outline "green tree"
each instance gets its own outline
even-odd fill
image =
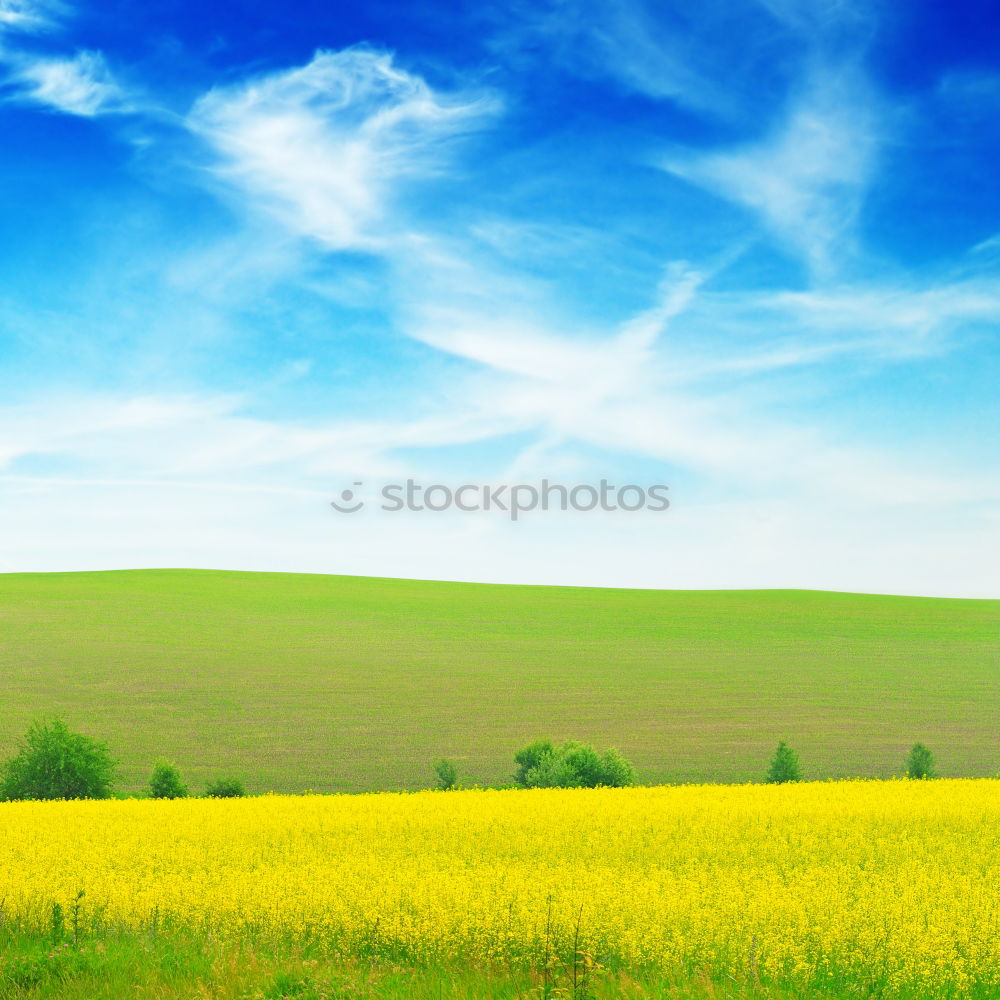
[[[528,745],[516,753],[514,758],[518,768],[514,778],[515,783],[522,787],[527,787],[527,775],[536,770],[550,757],[554,754],[553,744],[547,740],[541,740]]]
[[[550,741],[540,741],[526,747],[515,756],[515,761],[519,766],[514,782],[522,787],[623,787],[635,783],[634,767],[616,750],[610,749],[601,755],[589,745],[569,740],[556,748]]]
[[[154,766],[149,785],[150,797],[157,799],[172,799],[188,797],[188,789],[181,779],[179,771],[175,765],[160,759]]]
[[[0,800],[103,799],[110,797],[115,768],[106,745],[81,734],[71,732],[61,719],[47,723],[35,721],[20,744],[18,753],[3,766],[0,782]]]
[[[457,782],[457,770],[454,764],[450,760],[442,759],[435,764],[434,769],[437,781],[438,788],[445,791],[454,789]]]
[[[208,783],[206,789],[206,797],[213,798],[223,798],[244,797],[246,793],[243,785],[238,779],[230,778],[224,778]]]
[[[616,748],[610,748],[602,755],[603,775],[603,784],[608,787],[627,787],[636,784],[636,774],[633,766]]]
[[[931,779],[935,777],[934,759],[932,753],[923,743],[918,741],[911,749],[907,758],[906,773],[908,778],[915,779]]]
[[[779,783],[795,782],[801,780],[798,757],[795,751],[787,745],[784,741],[780,741],[778,745],[765,780],[768,783]]]

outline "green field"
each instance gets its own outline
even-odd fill
[[[919,738],[932,747],[944,776],[987,776],[1000,772],[1000,601],[909,598],[798,591],[680,592],[460,584],[292,574],[159,570],[118,572],[0,575],[0,756],[7,757],[32,718],[55,715],[107,743],[121,762],[121,790],[139,790],[160,755],[176,761],[197,790],[211,776],[238,774],[252,791],[351,791],[429,787],[432,763],[443,755],[456,761],[464,784],[509,780],[514,750],[540,735],[616,745],[635,762],[643,783],[757,780],[780,737],[798,749],[806,778],[899,775],[908,747]]]

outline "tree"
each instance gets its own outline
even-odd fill
[[[178,768],[174,765],[161,759],[154,766],[150,781],[150,796],[155,799],[172,799],[188,797],[188,788],[181,780]]]
[[[0,782],[0,800],[105,799],[110,797],[115,768],[106,745],[81,734],[71,732],[62,720],[56,719],[49,723],[34,722],[20,743],[19,752],[4,765]]]
[[[206,797],[213,798],[221,798],[244,797],[246,793],[243,785],[238,779],[230,778],[223,778],[209,783],[206,787]]]
[[[931,779],[935,777],[934,760],[932,753],[925,745],[918,741],[910,750],[907,760],[906,774],[909,779]]]
[[[608,787],[626,787],[636,784],[636,777],[634,768],[631,762],[629,761],[614,748],[609,748],[604,754],[602,759],[604,784]]]
[[[636,783],[633,765],[612,748],[600,755],[591,745],[568,741],[555,748],[550,741],[539,741],[524,748],[515,755],[515,761],[519,766],[514,782],[522,787],[622,787]]]
[[[441,759],[435,764],[434,768],[437,780],[438,789],[445,791],[454,789],[457,781],[457,771],[455,766],[452,762],[445,759]]]
[[[553,743],[547,740],[542,740],[528,745],[516,753],[514,758],[518,768],[514,778],[515,783],[522,787],[527,787],[527,775],[540,767],[546,759],[554,753]]]
[[[778,745],[765,780],[768,783],[783,783],[799,781],[801,777],[798,758],[796,752],[781,740]]]

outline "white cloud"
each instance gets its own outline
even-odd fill
[[[754,121],[769,116],[769,104],[811,59],[839,56],[863,46],[871,35],[872,5],[852,0],[707,0],[686,4],[636,0],[516,0],[513,12],[505,5],[492,44],[510,60],[542,58],[584,78],[605,78],[646,97],[674,102],[690,111],[729,121]]]
[[[604,400],[619,396],[628,399],[635,391],[652,359],[655,344],[670,322],[688,306],[706,276],[679,261],[669,268],[655,305],[626,322],[610,336],[583,337],[578,330],[569,335],[532,322],[510,307],[505,310],[495,306],[492,311],[447,304],[448,298],[419,305],[404,328],[409,335],[440,350],[470,360],[489,369],[535,382],[549,390],[561,391],[563,400],[576,399],[576,406],[585,410]],[[479,281],[489,285],[488,276],[479,275]]]
[[[903,354],[955,322],[995,315],[997,296],[985,283],[922,288],[828,284],[807,293],[713,295],[705,289],[719,268],[673,265],[650,308],[617,325],[575,326],[537,279],[509,266],[511,245],[551,238],[544,229],[518,233],[500,222],[487,231],[436,237],[413,226],[398,205],[408,183],[447,170],[446,144],[496,111],[496,99],[463,93],[440,94],[380,52],[319,53],[309,64],[210,92],[193,109],[187,124],[215,152],[214,171],[245,197],[248,211],[266,208],[305,255],[304,234],[326,249],[374,251],[388,259],[386,304],[400,332],[441,352],[449,371],[388,419],[363,413],[355,420],[277,420],[252,416],[253,399],[156,397],[71,401],[0,412],[0,464],[7,464],[5,518],[28,538],[47,537],[41,528],[71,496],[76,527],[48,552],[8,548],[7,565],[28,568],[162,563],[520,581],[662,586],[809,586],[986,594],[992,585],[983,541],[996,535],[999,485],[986,469],[954,474],[838,436],[804,405],[770,416],[753,391],[757,373],[826,361],[834,354]],[[430,522],[332,521],[323,499],[356,478],[433,476],[447,448],[486,452],[504,438],[516,442],[481,464],[519,477],[543,474],[590,453],[659,470],[681,490],[669,522],[581,520],[511,527],[444,518]],[[877,152],[877,115],[862,83],[852,77],[802,95],[781,126],[759,145],[684,165],[691,178],[749,207],[821,272],[845,246]],[[272,265],[266,254],[249,261],[228,249],[169,272],[177,284],[220,283],[249,295]],[[696,331],[720,322],[730,326],[699,360]],[[597,463],[584,457],[579,474],[601,477]]]
[[[1000,322],[1000,281],[995,276],[970,274],[917,280],[896,277],[827,285],[807,290],[701,292],[688,310],[680,336],[662,353],[668,384],[710,393],[715,384],[751,386],[756,377],[794,369],[822,373],[824,366],[835,362],[861,371],[898,363],[929,362],[975,343],[989,326]]]
[[[994,255],[1000,252],[1000,233],[997,233],[979,242],[971,248],[970,253],[973,254]]]
[[[866,84],[851,69],[817,73],[813,83],[794,99],[782,123],[762,141],[740,149],[694,158],[674,156],[662,164],[667,170],[756,212],[764,226],[787,246],[800,253],[818,276],[829,276],[839,258],[854,253],[854,226],[884,138],[885,126],[876,101]]]
[[[52,28],[65,9],[64,5],[57,0],[0,0],[0,35],[5,31],[39,32]]]
[[[412,336],[476,366],[455,395],[468,410],[506,421],[508,432],[530,430],[533,437],[505,472],[508,476],[542,475],[566,452],[580,446],[683,469],[717,483],[811,503],[834,492],[850,496],[850,504],[873,511],[893,506],[994,502],[1000,498],[1000,482],[988,475],[933,474],[856,441],[842,442],[807,419],[793,425],[780,416],[768,417],[755,397],[754,376],[787,367],[816,365],[849,353],[865,358],[912,356],[937,328],[959,318],[996,315],[1000,300],[986,290],[943,287],[912,298],[905,289],[842,289],[835,293],[791,293],[740,303],[758,314],[745,330],[747,343],[739,355],[711,350],[701,360],[671,336],[674,327],[698,302],[702,285],[712,276],[679,263],[669,269],[655,306],[627,321],[609,335],[569,333],[526,319],[516,311],[427,303],[413,312],[404,328]],[[785,326],[798,324],[798,334],[783,341],[760,340],[761,310],[785,313]],[[712,376],[738,375],[715,386]],[[843,327],[859,327],[845,340]]]
[[[714,0],[688,5],[665,5],[639,0],[539,0],[519,8],[515,27],[503,26],[495,43],[502,51],[521,55],[544,51],[545,58],[584,77],[611,77],[631,90],[737,126],[741,133],[763,136],[759,140],[706,155],[676,152],[660,161],[667,170],[749,209],[785,246],[802,255],[817,277],[827,277],[841,259],[854,253],[854,225],[886,131],[886,114],[862,71],[863,54],[872,37],[875,14],[870,6],[853,0]]]
[[[746,21],[731,3],[708,2],[670,9],[636,0],[533,0],[515,5],[513,18],[508,9],[491,44],[509,59],[531,58],[542,52],[545,60],[586,78],[610,78],[631,91],[656,99],[671,100],[700,112],[729,116],[744,104],[741,73],[753,73],[746,55],[753,50],[745,44]],[[734,16],[742,30],[734,32]]]
[[[796,319],[803,327],[857,337],[859,333],[867,334],[866,344],[870,354],[908,356],[938,349],[935,337],[949,334],[956,325],[974,321],[997,322],[1000,318],[1000,282],[996,279],[954,281],[915,287],[901,285],[869,285],[833,286],[819,290],[776,292],[759,297],[762,306],[782,311]]]
[[[477,367],[448,392],[409,416],[301,423],[248,416],[251,400],[232,397],[147,397],[63,399],[0,411],[0,455],[7,467],[0,509],[12,531],[0,559],[9,570],[168,564],[285,569],[424,577],[657,587],[798,586],[988,596],[998,585],[987,542],[996,537],[999,484],[986,469],[977,476],[919,468],[870,448],[840,443],[806,422],[799,426],[763,417],[743,391],[691,392],[671,364],[671,329],[697,301],[707,275],[680,264],[670,269],[653,306],[602,338],[584,342],[544,326],[504,325],[502,316],[426,314],[426,336]],[[515,526],[481,517],[395,518],[375,514],[348,521],[329,513],[325,500],[356,479],[434,477],[438,468],[434,448],[487,444],[515,433],[534,439],[501,474],[523,480],[567,468],[566,457],[579,448],[642,459],[676,490],[669,518],[550,518]],[[73,531],[62,531],[58,514],[72,504]],[[590,479],[601,470],[588,460],[573,471]],[[28,550],[15,538],[51,539]]]
[[[332,476],[372,475],[405,472],[408,465],[392,454],[399,449],[423,449],[483,440],[508,429],[510,421],[471,409],[456,410],[443,406],[406,419],[358,419],[309,424],[257,418],[246,414],[248,400],[233,396],[138,396],[57,398],[27,406],[0,408],[0,473],[10,481],[34,481],[38,476],[20,470],[19,461],[29,459],[55,471],[41,477],[107,486],[117,481],[184,488],[241,489],[252,492],[283,476],[288,489],[299,490]]]
[[[858,470],[853,459],[838,466],[829,453],[810,455],[808,434],[775,451],[775,439],[754,440],[759,423],[738,428],[730,421],[716,445],[730,474],[758,461],[825,464],[836,487],[814,493],[806,503],[773,480],[755,492],[707,500],[667,473],[675,505],[665,515],[559,514],[529,516],[516,523],[482,514],[389,515],[372,508],[352,517],[334,514],[326,502],[355,476],[400,475],[417,469],[363,463],[363,452],[393,441],[454,441],[471,428],[445,421],[408,431],[403,425],[319,431],[239,418],[234,400],[148,399],[80,400],[66,411],[40,405],[29,414],[0,413],[0,428],[19,428],[22,446],[56,448],[86,458],[116,455],[117,475],[0,475],[0,516],[7,527],[0,553],[0,569],[29,571],[162,566],[195,566],[557,584],[683,588],[793,587],[995,597],[999,586],[994,554],[1000,539],[996,504],[963,502],[944,520],[936,498],[922,494],[927,479],[909,482],[913,496],[891,494],[879,505],[855,496],[855,481],[839,474]],[[583,432],[593,440],[644,446],[653,454],[673,453],[695,431],[686,446],[702,460],[711,440],[704,426],[682,420],[683,407],[654,414],[645,400],[595,412]],[[301,460],[306,450],[327,460],[314,480],[303,475]],[[279,475],[253,476],[253,462],[279,469]],[[741,466],[731,462],[735,447],[749,448]],[[181,459],[201,442],[203,450],[186,465]],[[274,466],[284,448],[290,452],[288,466]],[[83,421],[79,433],[69,425],[71,415]],[[366,446],[356,453],[343,446],[348,441]],[[867,472],[886,481],[884,468]]]
[[[497,100],[487,95],[439,93],[422,79],[397,67],[389,54],[364,49],[349,49],[337,52],[319,52],[306,66],[267,75],[234,87],[215,89],[197,102],[188,123],[219,155],[218,173],[241,187],[294,231],[318,239],[331,248],[379,249],[385,237],[386,209],[397,185],[412,177],[429,174],[440,168],[442,146],[456,134],[474,127],[497,110]]]
[[[71,58],[36,58],[17,57],[13,60],[15,68],[8,78],[17,88],[12,99],[40,104],[60,112],[87,117],[113,112],[119,112],[125,109],[124,93],[113,77],[102,54],[95,51],[81,51]]]

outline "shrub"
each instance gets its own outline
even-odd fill
[[[908,778],[915,779],[931,779],[935,777],[934,760],[932,753],[925,745],[918,741],[911,749],[907,758],[906,773]]]
[[[115,768],[106,745],[83,735],[71,732],[63,722],[58,719],[48,723],[34,722],[21,742],[19,752],[4,765],[0,782],[0,800],[105,799],[110,797]]]
[[[530,744],[515,754],[515,761],[518,765],[518,769],[514,777],[515,784],[524,787],[528,787],[527,778],[528,774],[541,766],[543,762],[554,753],[554,746],[548,739]]]
[[[782,783],[793,782],[801,780],[801,776],[797,754],[784,741],[780,741],[778,745],[765,780],[768,783]]]
[[[206,788],[206,797],[215,798],[225,798],[244,797],[246,793],[243,785],[239,780],[230,778],[231,779],[219,779],[208,784]]]
[[[161,759],[154,766],[149,785],[150,796],[155,799],[174,799],[188,797],[188,788],[181,780],[178,768],[174,765]]]
[[[604,785],[608,787],[626,787],[636,784],[636,777],[633,765],[615,748],[609,748],[602,757]]]
[[[635,774],[632,765],[613,748],[601,755],[590,745],[569,741],[555,748],[550,741],[540,741],[526,747],[514,756],[519,767],[514,782],[521,787],[622,787],[634,784]]]
[[[445,791],[454,789],[457,781],[457,769],[453,763],[445,759],[441,759],[434,767],[438,788]]]

